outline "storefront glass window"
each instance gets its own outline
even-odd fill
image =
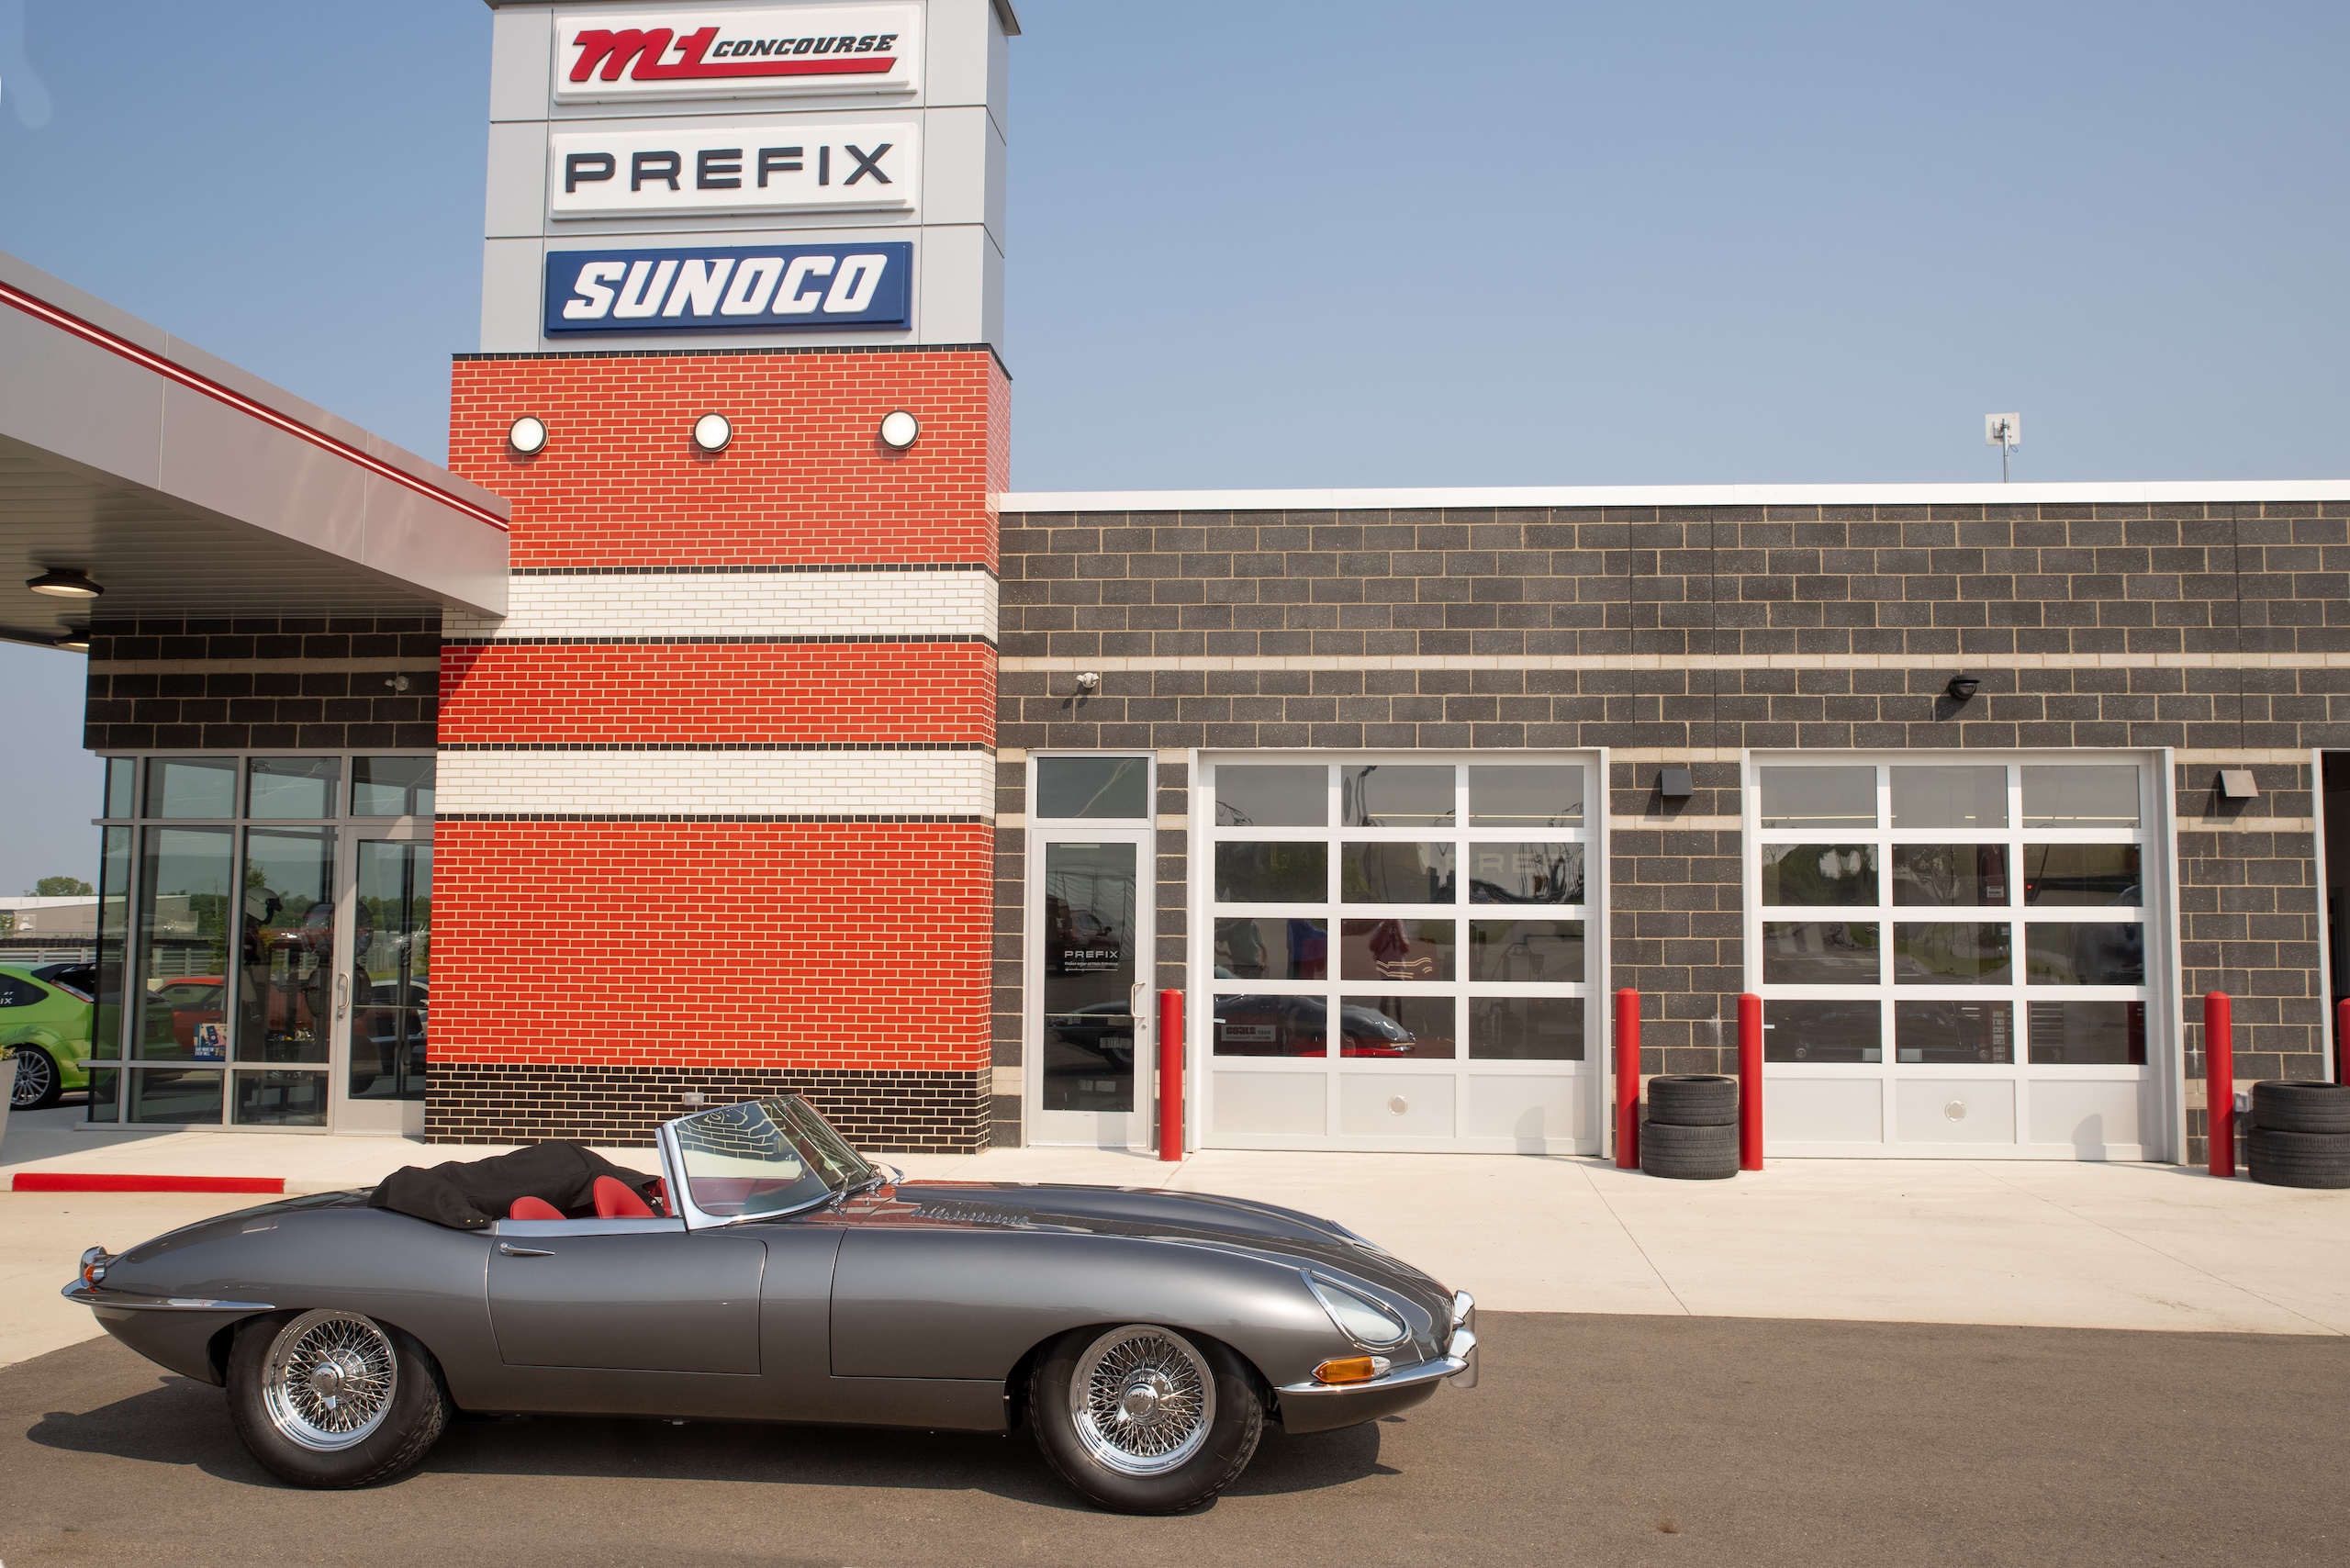
[[[352,815],[362,817],[428,816],[433,812],[435,759],[429,757],[403,756],[362,756],[352,759]]]
[[[247,814],[252,817],[317,819],[333,817],[341,760],[336,757],[262,758],[254,758],[249,767]]]
[[[173,819],[230,819],[237,815],[236,801],[237,763],[232,759],[195,759],[151,758],[148,767],[148,815]]]
[[[1151,765],[1148,756],[1039,757],[1036,766],[1036,816],[1056,819],[1135,819],[1148,815],[1147,790]]]

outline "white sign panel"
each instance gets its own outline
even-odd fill
[[[550,211],[555,218],[666,216],[781,211],[912,210],[919,189],[920,129],[913,122],[863,122],[829,124],[790,123],[653,131],[605,130],[555,133],[551,137]]]
[[[921,15],[917,7],[903,5],[699,11],[688,7],[614,15],[599,11],[558,16],[554,101],[560,104],[673,98],[769,96],[781,95],[911,94],[920,87]]]

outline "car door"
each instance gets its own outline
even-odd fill
[[[488,1287],[492,1325],[501,1360],[509,1368],[574,1369],[585,1372],[758,1375],[760,1372],[760,1296],[767,1250],[759,1238],[738,1231],[694,1232],[674,1218],[498,1221],[489,1260]]]

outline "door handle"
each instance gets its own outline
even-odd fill
[[[547,1257],[556,1255],[551,1250],[522,1248],[501,1242],[498,1249],[502,1254],[514,1257]]]
[[[338,972],[336,979],[337,988],[336,1016],[339,1021],[348,1015],[349,978],[347,972]]]

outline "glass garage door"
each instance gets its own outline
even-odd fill
[[[2149,919],[2160,857],[2149,852],[2156,810],[2154,769],[2135,759],[1980,761],[1763,760],[1754,767],[1748,892],[1748,976],[1764,1002],[1766,1149],[1774,1154],[2156,1159],[2166,1141],[2159,1073],[2165,943]]]
[[[1325,762],[1252,756],[1211,760],[1204,768],[1206,833],[1197,869],[1193,996],[1207,995],[1208,1014],[1193,1033],[1203,1143],[1208,1147],[1586,1151],[1597,1148],[1594,993],[1599,971],[1595,760],[1578,756],[1483,762],[1409,756]]]

